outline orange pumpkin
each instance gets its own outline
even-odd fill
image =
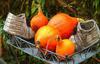
[[[54,28],[58,29],[58,30],[60,33],[61,38],[69,38],[73,32],[74,29],[78,22],[77,18],[72,17],[64,13],[58,13],[58,14],[51,18],[51,19],[48,24],[49,26],[53,26]]]
[[[30,25],[32,29],[32,30],[36,32],[39,28],[47,24],[48,22],[48,18],[47,20],[46,15],[45,17],[41,9],[39,7],[38,14],[36,16],[32,17],[31,22],[30,20]]]
[[[36,32],[35,37],[35,42],[36,46],[38,43],[42,49],[43,48],[47,49],[51,51],[55,51],[57,43],[56,38],[57,35],[58,37],[59,33],[55,28],[54,28],[50,26],[47,25],[42,27]]]
[[[75,50],[75,45],[71,40],[67,39],[63,39],[62,41],[58,43],[56,49],[56,53],[61,56],[63,56],[63,58],[64,60],[66,56],[72,56],[70,55],[74,54]],[[61,57],[60,56],[60,58],[61,58]]]

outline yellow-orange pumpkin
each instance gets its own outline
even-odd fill
[[[32,30],[36,32],[39,28],[47,24],[48,23],[48,19],[46,17],[43,13],[41,9],[39,7],[38,14],[36,16],[32,17],[31,22],[30,20],[30,25],[32,29]]]
[[[74,54],[75,50],[75,42],[74,44],[71,40],[67,39],[64,39],[58,43],[56,49],[56,53],[61,56],[64,56],[59,58],[61,58],[61,61],[63,59],[64,60],[66,56],[70,56]]]
[[[39,41],[39,44],[42,49],[43,48],[47,49],[51,51],[55,51],[57,43],[56,38],[57,35],[58,37],[59,33],[55,28],[54,28],[50,26],[47,25],[42,27],[36,32],[35,37],[35,44],[37,45]]]
[[[49,26],[53,26],[54,28],[58,29],[58,30],[60,33],[61,38],[69,38],[73,32],[74,29],[78,22],[77,18],[72,17],[64,13],[59,13],[57,14],[53,17],[51,19],[48,24]]]

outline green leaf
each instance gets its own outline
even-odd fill
[[[45,2],[45,0],[41,0],[41,7],[44,8]]]
[[[32,14],[31,12],[31,15],[35,14],[36,10],[37,12],[38,7],[33,7],[31,10]]]
[[[93,5],[95,8],[96,9],[97,9],[100,3],[100,0],[94,0]]]

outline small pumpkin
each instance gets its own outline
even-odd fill
[[[31,25],[32,30],[36,32],[39,28],[45,25],[47,25],[48,21],[47,17],[44,15],[40,7],[39,6],[38,13],[38,14],[33,17],[32,18],[30,22],[30,27]]]
[[[48,24],[48,25],[53,27],[57,29],[58,29],[58,30],[60,33],[61,38],[69,38],[73,32],[75,27],[76,27],[76,26],[78,22],[77,18],[72,17],[64,13],[59,13],[57,14],[51,18],[51,19]]]
[[[54,28],[50,26],[47,25],[42,27],[36,32],[35,37],[35,42],[36,46],[37,44],[42,48],[43,48],[47,49],[51,51],[55,51],[57,43],[56,38],[57,35],[58,37],[59,33],[55,28]]]
[[[63,60],[67,57],[65,56],[70,56],[74,54],[75,50],[75,43],[74,43],[70,40],[68,39],[64,39],[58,43],[56,49],[56,53],[61,56],[63,56],[59,58],[62,60]]]

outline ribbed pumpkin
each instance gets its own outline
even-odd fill
[[[52,27],[47,25],[48,26],[44,26],[42,27],[36,32],[35,37],[35,42],[36,46],[38,43],[42,49],[43,48],[47,49],[51,51],[55,51],[57,43],[56,38],[59,34],[59,33],[56,29]]]
[[[67,39],[63,39],[63,40],[58,43],[57,42],[56,53],[59,55],[64,57],[60,57],[61,60],[64,60],[66,56],[70,56],[74,54],[75,50],[75,42],[74,44],[71,40]]]
[[[48,23],[48,19],[46,17],[43,13],[40,7],[38,10],[38,14],[33,17],[32,18],[30,22],[30,27],[31,25],[32,30],[36,32],[39,28],[47,24]]]
[[[69,38],[73,32],[74,29],[78,22],[77,18],[72,17],[64,13],[59,13],[57,14],[51,18],[51,19],[48,24],[49,26],[53,26],[54,28],[58,29],[58,30],[60,33],[61,38]]]

